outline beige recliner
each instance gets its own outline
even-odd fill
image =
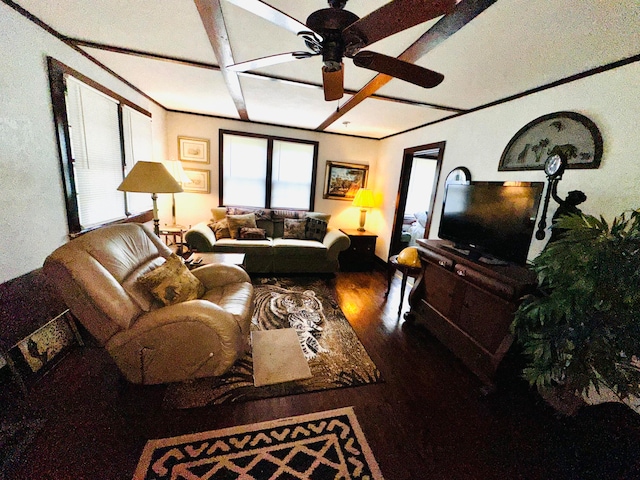
[[[222,375],[246,351],[253,306],[253,288],[248,275],[241,267],[219,264],[203,266],[190,271],[204,286],[205,293],[200,298],[166,306],[153,296],[140,280],[143,275],[161,266],[172,253],[168,247],[146,227],[139,224],[130,223],[104,227],[81,236],[58,248],[44,262],[44,272],[58,290],[73,314],[99,343],[106,348],[127,380],[134,383],[153,384],[181,381],[201,377]]]

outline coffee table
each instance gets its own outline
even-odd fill
[[[193,253],[192,262],[188,265],[192,268],[204,265],[213,264],[227,264],[236,265],[244,268],[245,258],[245,253],[210,253]],[[194,261],[199,259],[203,260],[194,266]]]

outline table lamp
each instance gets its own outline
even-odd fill
[[[360,188],[357,192],[354,198],[352,205],[360,208],[360,225],[357,231],[365,231],[364,225],[365,225],[367,209],[375,206],[374,201],[373,194],[371,190],[364,188]]]
[[[117,189],[118,191],[131,192],[151,193],[153,204],[153,212],[154,230],[155,234],[159,236],[159,223],[157,203],[157,193],[174,193],[183,192],[182,188],[161,162],[138,161],[131,170]]]
[[[182,166],[181,162],[174,159],[170,159],[163,162],[164,166],[166,167],[169,172],[178,183],[182,187],[187,184],[192,183],[191,179],[187,176]],[[176,208],[175,195],[176,194],[172,193],[172,223],[169,227],[182,227],[182,225],[178,225],[176,219]]]

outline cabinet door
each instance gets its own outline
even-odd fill
[[[462,298],[462,293],[459,286],[463,284],[452,272],[446,270],[442,267],[426,262],[423,265],[423,283],[425,291],[425,296],[424,300],[433,308],[445,317],[455,317],[457,314],[459,303],[454,300],[457,298]]]
[[[465,294],[457,324],[480,344],[484,348],[493,355],[506,337],[510,335],[509,328],[514,316],[515,306],[496,296],[488,293],[472,285],[468,285]]]

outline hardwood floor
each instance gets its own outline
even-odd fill
[[[622,405],[608,405],[584,408],[573,418],[560,417],[522,383],[512,369],[513,359],[504,362],[496,392],[483,397],[480,382],[422,327],[406,325],[397,315],[401,279],[394,278],[390,295],[385,299],[386,277],[382,272],[368,273],[341,273],[329,281],[335,286],[338,303],[385,379],[383,383],[230,405],[178,411],[166,411],[160,407],[164,386],[143,387],[124,384],[104,350],[95,347],[77,348],[32,388],[28,402],[5,405],[3,419],[45,419],[42,430],[2,479],[130,479],[146,440],[202,431],[352,405],[386,479],[640,479],[640,418]]]

